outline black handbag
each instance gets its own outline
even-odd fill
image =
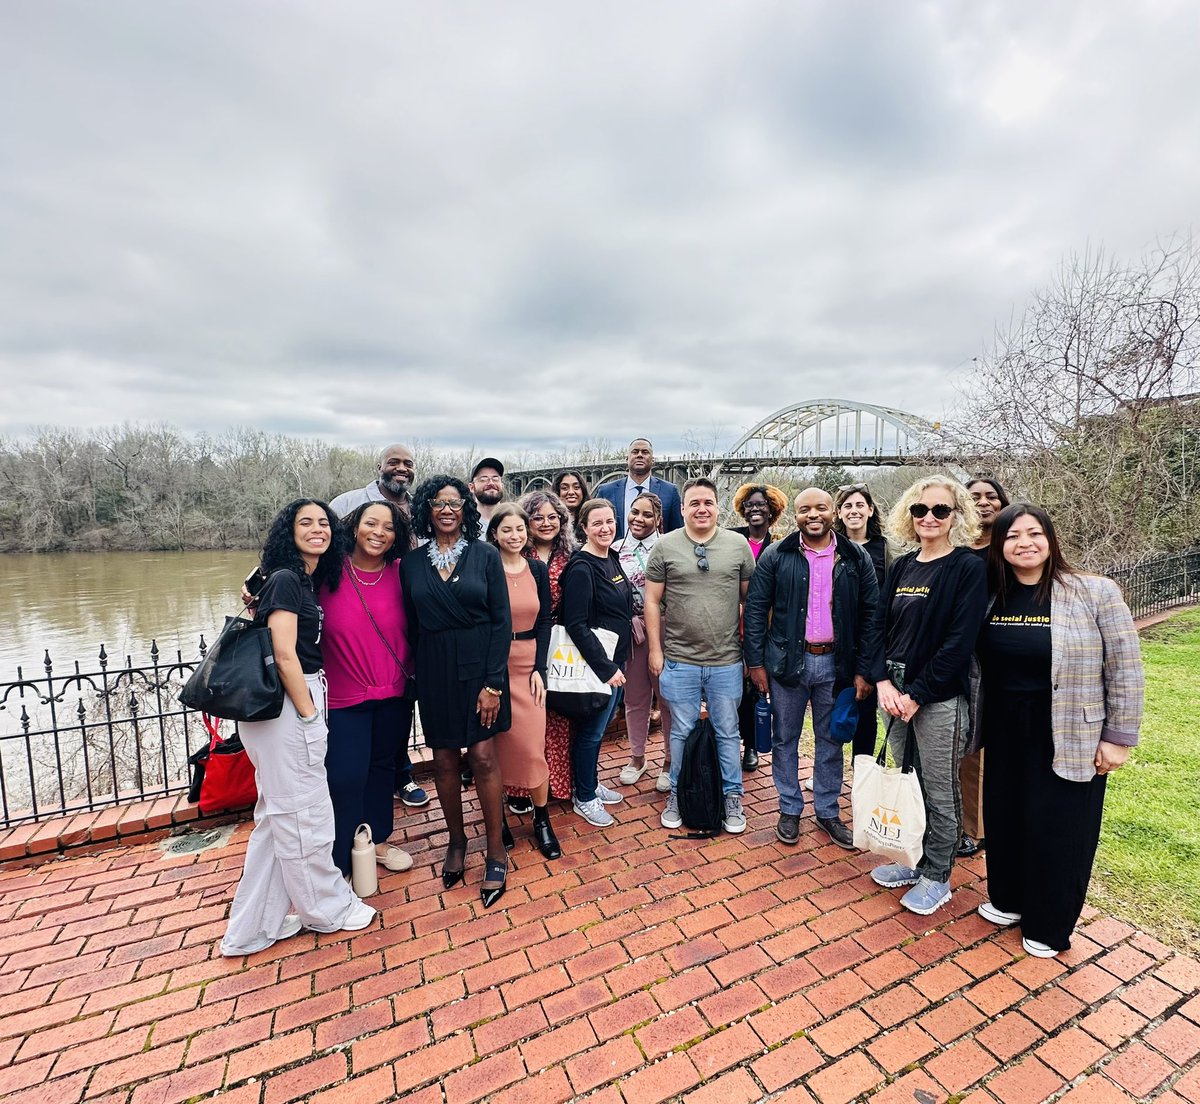
[[[282,712],[284,691],[275,662],[269,626],[239,617],[227,617],[220,635],[182,689],[178,699],[185,706],[220,718],[237,721],[257,721],[277,718]]]

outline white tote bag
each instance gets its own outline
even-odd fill
[[[922,856],[926,819],[923,798],[913,761],[913,736],[910,728],[902,767],[886,767],[887,738],[878,756],[858,755],[853,758],[852,800],[854,846],[914,869]]]
[[[552,625],[547,668],[547,704],[549,708],[566,716],[583,717],[596,712],[606,704],[605,700],[611,696],[611,687],[592,670],[563,625]],[[591,629],[610,660],[615,653],[618,638],[616,633],[602,628]]]

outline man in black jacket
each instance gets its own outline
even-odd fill
[[[773,715],[772,774],[781,802],[776,834],[783,843],[796,844],[804,801],[798,778],[798,745],[805,712],[811,700],[815,736],[813,798],[817,823],[839,847],[853,849],[852,832],[840,818],[838,804],[843,778],[843,749],[830,735],[830,720],[836,692],[853,685],[858,701],[868,696],[873,686],[867,678],[876,646],[878,585],[872,561],[863,548],[833,531],[834,508],[832,496],[817,488],[807,488],[794,499],[798,531],[762,551],[744,605],[744,657],[752,680],[761,693],[770,693]]]

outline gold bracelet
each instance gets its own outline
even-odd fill
[[[501,697],[503,692],[501,690],[486,686],[483,686],[483,691],[495,697]]]

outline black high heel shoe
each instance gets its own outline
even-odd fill
[[[553,860],[561,857],[561,849],[559,843],[551,826],[547,810],[544,806],[534,808],[533,831],[533,838],[539,850],[546,859]]]
[[[506,851],[511,851],[515,846],[515,841],[510,829],[505,820],[502,824],[502,842]]]
[[[489,908],[497,902],[504,894],[506,887],[506,879],[508,867],[507,856],[503,862],[493,860],[489,858],[485,860],[485,876],[484,881],[499,881],[501,885],[490,888],[481,887],[480,892],[481,901],[484,908]]]
[[[449,845],[447,852],[447,861],[451,852],[461,848],[463,856],[463,865],[457,870],[449,869],[445,861],[441,871],[441,878],[445,889],[450,889],[463,880],[465,869],[466,845]]]

